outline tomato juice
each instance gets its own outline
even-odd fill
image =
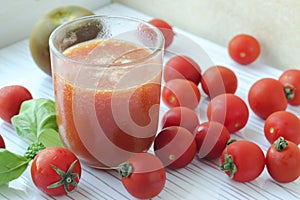
[[[89,166],[98,167],[114,167],[127,159],[132,153],[137,152],[147,151],[150,147],[154,139],[158,126],[162,68],[162,51],[153,52],[149,49],[138,46],[134,44],[118,40],[101,40],[94,40],[78,44],[63,51],[64,59],[52,57],[54,87],[57,113],[57,120],[62,140],[66,146],[79,156],[79,158]]]

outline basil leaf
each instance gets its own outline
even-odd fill
[[[11,120],[14,127],[19,136],[24,137],[22,138],[27,138],[34,142],[38,141],[43,142],[39,140],[47,141],[48,136],[52,142],[47,142],[47,144],[43,144],[47,147],[52,146],[56,146],[55,144],[59,144],[58,146],[63,146],[59,136],[57,123],[56,118],[56,114],[55,105],[54,101],[49,99],[41,98],[39,99],[33,99],[25,101],[22,104],[18,115],[14,116]]]
[[[17,178],[21,176],[26,169],[30,161],[31,160],[24,157],[13,153],[5,149],[0,149],[0,185],[1,185]]]
[[[47,147],[55,146],[64,147],[63,143],[61,141],[59,133],[53,129],[47,129],[43,131],[42,131],[39,136],[39,142],[41,142]]]

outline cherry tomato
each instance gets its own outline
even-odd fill
[[[212,159],[220,157],[222,153],[226,146],[226,145],[230,138],[230,133],[226,127],[222,124],[218,122],[214,121],[209,121],[198,125],[195,129],[194,132],[195,139],[197,144],[197,148],[198,156],[199,158],[203,158]]]
[[[5,148],[5,143],[3,138],[0,134],[0,148]]]
[[[219,94],[230,93],[234,94],[236,92],[237,88],[238,80],[234,72],[230,69],[226,67],[222,66],[214,66],[209,68],[203,73],[201,81],[201,85],[203,90],[205,94],[207,94],[211,99]]]
[[[169,109],[164,115],[162,119],[162,128],[165,128],[171,126],[179,126],[183,127],[187,129],[191,132],[193,132],[195,128],[199,123],[199,119],[196,113],[192,109],[185,107],[176,107]]]
[[[235,132],[243,128],[247,123],[249,117],[249,113],[248,108],[244,100],[237,96],[236,95],[227,93],[228,94],[222,94],[217,96],[212,99],[208,105],[207,112],[207,116],[210,121],[216,121],[222,123],[228,130],[231,133]]]
[[[152,154],[145,152],[140,153],[136,153],[125,162],[119,165],[119,173],[122,177],[122,183],[126,189],[130,194],[136,198],[143,199],[148,199],[152,198],[156,196],[163,190],[166,180],[166,174],[165,169],[162,163],[159,158]]]
[[[155,18],[155,19],[150,20],[149,23],[155,26],[160,29],[165,39],[165,49],[166,49],[170,46],[172,42],[174,37],[174,33],[173,29],[171,25],[165,21],[164,20]]]
[[[288,104],[287,99],[286,99],[283,87],[278,80],[277,80],[270,78],[262,78],[254,83],[251,87],[248,93],[248,100],[250,107],[254,113],[258,116],[263,119],[265,119],[271,114],[274,112],[278,111],[282,111],[286,109]]]
[[[238,34],[229,41],[228,48],[229,54],[233,60],[240,64],[246,65],[251,63],[255,61],[258,57],[260,54],[260,45],[256,38],[250,35],[246,34]]]
[[[235,141],[227,146],[223,151],[221,158],[222,162],[221,169],[233,180],[240,182],[246,182],[251,181],[257,178],[262,172],[264,168],[265,164],[265,157],[263,152],[260,147],[256,144],[250,141]]]
[[[40,151],[34,159],[32,163],[31,170],[31,176],[33,181],[37,188],[46,194],[56,196],[64,195],[76,189],[78,183],[81,176],[81,166],[80,162],[73,152],[67,149],[59,147],[50,147]]]
[[[279,78],[280,83],[284,86],[284,88],[288,102],[291,105],[296,106],[300,105],[300,70],[294,69],[291,69],[284,71]]]
[[[290,141],[286,140],[282,137],[279,137],[275,142],[268,150],[266,154],[266,164],[267,170],[271,177],[278,182],[284,183],[291,182],[297,179],[300,175],[300,150],[298,146],[294,143]]]
[[[178,126],[172,126],[164,129],[159,132],[154,141],[154,147],[155,155],[160,158],[160,159],[166,167],[173,169],[177,169],[182,168],[188,165],[192,161],[196,154],[197,148],[196,142],[194,138],[193,134],[186,129],[182,127]]]
[[[0,89],[0,118],[9,123],[11,123],[11,119],[13,116],[18,114],[21,106],[22,102],[26,100],[32,99],[32,96],[30,92],[25,87],[18,85],[9,85],[11,86],[6,86]]]
[[[179,78],[182,79],[186,79],[191,81],[198,85],[201,79],[201,70],[198,64],[191,58],[187,56],[179,55],[177,55],[168,60],[169,61],[165,64],[164,71],[164,78],[165,82],[167,82],[173,79]]]
[[[272,113],[266,120],[264,126],[264,133],[267,140],[272,144],[280,137],[284,137],[285,139],[293,142],[297,144],[297,145],[300,144],[300,121],[298,117],[292,113],[291,112],[283,111],[279,111]]]
[[[163,88],[162,93],[162,99],[167,106],[171,108],[173,107],[177,107],[181,106],[183,107],[187,107],[191,109],[195,109],[198,105],[200,101],[201,95],[200,97],[200,92],[197,86],[194,82],[188,80],[182,79],[173,79],[169,81],[168,81]]]

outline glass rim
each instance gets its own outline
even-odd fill
[[[156,56],[161,50],[162,52],[164,48],[164,44],[165,40],[163,35],[159,28],[155,26],[144,20],[133,17],[126,16],[108,15],[89,15],[91,16],[86,16],[80,17],[64,23],[55,28],[51,33],[49,37],[49,48],[50,54],[51,56],[51,50],[58,57],[73,63],[80,64],[84,66],[85,67],[94,67],[96,66],[104,68],[124,67],[128,67],[131,66],[135,64],[138,64],[151,59],[151,58]],[[60,31],[71,24],[75,23],[79,21],[82,21],[90,19],[102,19],[100,18],[107,19],[111,18],[117,19],[128,20],[136,22],[142,24],[144,24],[151,28],[151,30],[155,30],[155,33],[159,35],[159,38],[161,38],[159,43],[150,54],[144,57],[128,62],[124,63],[108,64],[103,64],[91,63],[83,61],[80,61],[69,57],[63,54],[63,52],[59,51],[55,45],[54,42],[55,37],[58,33]],[[52,62],[51,65],[52,67]]]

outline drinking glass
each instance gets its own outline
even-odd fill
[[[115,167],[128,158],[131,154],[146,151],[150,148],[156,134],[158,126],[162,70],[164,38],[159,29],[144,21],[128,17],[106,16],[94,15],[73,20],[60,26],[52,32],[49,40],[53,83],[58,125],[61,138],[66,147],[73,151],[83,162],[92,167],[101,168],[111,168]]]

